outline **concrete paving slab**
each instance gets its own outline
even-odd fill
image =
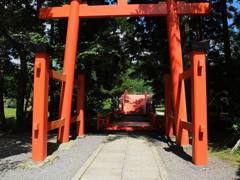
[[[123,167],[123,163],[115,162],[93,162],[93,165],[92,163],[91,167],[96,168],[104,167],[106,171],[107,170],[108,172],[109,169],[114,168],[122,169]]]
[[[96,157],[95,161],[102,162],[116,162],[123,163],[124,159],[124,157],[117,157],[119,158],[112,156],[104,157],[98,156],[100,157]]]
[[[114,158],[121,159],[125,157],[125,153],[113,153],[115,152],[103,153],[101,152],[98,156],[97,158],[110,158],[108,157],[112,158],[113,157]]]
[[[150,170],[158,171],[159,169],[153,164],[149,166],[150,165],[141,164],[137,163],[139,164],[134,163],[136,164],[130,163],[126,163],[128,164],[124,164],[124,168],[131,171],[142,171],[147,170],[152,171]]]
[[[138,178],[137,180],[160,180],[162,179],[156,178]],[[130,177],[125,177],[120,180],[136,180],[136,179],[137,178],[133,177],[128,178]]]
[[[125,178],[133,178],[133,177],[137,180],[140,178],[153,178],[157,179],[157,178],[161,179],[160,178],[158,171],[123,171],[122,176],[123,180]]]
[[[85,180],[116,180],[114,179],[123,180],[158,180],[162,179],[157,161],[155,156],[149,143],[147,138],[139,137],[123,136],[119,136],[111,136],[106,140],[101,149],[95,157],[94,159],[84,172],[80,175],[78,179]]]
[[[121,177],[115,176],[109,176],[111,175],[105,176],[98,176],[92,175],[88,175],[83,177],[82,176],[81,180],[121,180]]]
[[[96,177],[99,176],[116,176],[121,177],[122,172],[122,168],[107,168],[103,167],[97,168],[90,166],[90,168],[83,174],[87,176],[88,175],[95,175]]]
[[[156,163],[153,161],[147,161],[143,163],[141,162],[143,161],[127,161],[123,164],[126,166],[136,166],[134,167],[140,166],[138,167],[143,166],[149,166],[150,167],[155,166]]]

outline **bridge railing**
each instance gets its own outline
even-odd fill
[[[207,123],[207,105],[206,82],[206,59],[204,51],[193,51],[191,54],[191,67],[179,75],[179,88],[182,82],[186,80],[191,80],[191,122],[187,122],[187,121],[181,118],[180,127],[180,131],[179,136],[181,136],[183,130],[186,130],[192,134],[192,158],[195,165],[207,165],[208,161],[208,156]],[[169,138],[174,135],[175,122],[177,115],[173,113],[173,103],[172,96],[171,79],[171,75],[165,75],[164,80],[165,78],[165,126],[166,134]],[[184,90],[180,88],[179,91]]]
[[[64,87],[66,79],[66,74],[58,72],[54,70],[50,69],[50,64],[49,55],[45,52],[37,52],[35,56],[34,73],[34,82],[33,99],[33,103],[32,142],[32,159],[36,161],[40,161],[45,159],[47,155],[48,130],[49,131],[57,129],[64,128],[65,119],[60,115],[59,119],[51,121],[48,120],[48,101],[49,97],[48,93],[49,89],[49,79],[51,78],[62,82],[62,91],[64,92]],[[79,74],[77,79],[74,83],[78,90],[77,97],[77,114],[71,117],[71,123],[77,123],[77,136],[84,136],[84,101],[83,103],[84,95],[84,76]],[[61,104],[63,97],[62,92],[61,93],[59,109],[59,114],[61,114],[62,105]],[[58,141],[60,138],[58,135]]]

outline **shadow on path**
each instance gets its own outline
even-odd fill
[[[0,159],[1,159],[12,156],[17,155],[23,153],[27,153],[31,151],[31,135],[20,135],[19,137],[15,136],[4,136],[0,137]]]
[[[133,138],[138,138],[139,136],[143,136],[150,142],[156,144],[160,142],[163,142],[167,144],[167,147],[162,147],[165,151],[173,153],[179,157],[187,161],[192,162],[192,156],[191,156],[186,152],[184,151],[183,147],[176,145],[177,144],[170,139],[171,138],[166,138],[165,136],[161,136],[157,135],[154,133],[136,133],[138,132],[130,133],[121,133],[117,132],[119,133],[113,133],[118,136],[111,136],[107,138],[107,142],[115,141],[116,139],[120,139],[124,137],[124,135],[127,135]]]
[[[187,153],[185,151],[183,147],[179,146],[173,141],[169,138],[164,136],[152,136],[153,139],[157,141],[161,141],[167,144],[167,147],[163,147],[163,148],[165,151],[173,153],[179,157],[187,161],[192,162],[192,156],[191,156]]]

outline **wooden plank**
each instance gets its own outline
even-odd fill
[[[50,70],[50,77],[57,80],[65,82],[66,80],[66,75],[58,72],[54,70]]]
[[[181,73],[179,77],[181,81],[182,80],[186,80],[190,78],[191,78],[192,74],[192,68],[190,68],[188,69],[182,73]]]
[[[80,118],[78,118],[78,115],[74,115],[76,116],[71,117],[71,123],[80,122]]]
[[[82,18],[95,18],[127,16],[166,16],[167,14],[167,3],[165,2],[160,2],[157,4],[126,4],[122,2],[116,5],[92,5],[82,4],[80,5],[79,16]],[[209,12],[210,7],[209,3],[193,3],[177,2],[177,12],[179,15],[208,14]],[[61,7],[57,7],[41,8],[40,11],[40,19],[68,18],[67,17],[69,16],[70,7],[69,5],[65,5]]]
[[[48,122],[48,131],[60,128],[61,127],[64,125],[64,118],[61,119]]]
[[[175,117],[173,115],[169,115],[169,119],[170,119],[174,121],[175,119]]]
[[[171,120],[174,126],[175,124],[175,117],[172,115],[167,116],[169,117],[169,120]]]
[[[183,121],[181,121],[181,128],[188,130],[190,132],[192,132],[192,123]]]
[[[209,14],[210,12],[210,3],[205,2],[197,3],[188,3],[184,2],[180,1],[182,2],[177,2],[177,13],[180,15],[198,15]]]
[[[68,5],[63,5],[65,6],[57,7],[52,7],[44,8],[40,8],[39,14],[39,18],[42,19],[50,19],[65,18],[69,16],[70,8],[70,6]]]
[[[81,17],[88,18],[92,18],[111,17],[130,16],[163,16],[167,15],[167,5],[165,2],[161,2],[158,4],[129,4],[109,5],[89,6],[85,4],[80,6],[80,12],[79,16]]]
[[[61,119],[48,122],[48,131],[60,128],[61,127],[64,125],[64,118]],[[74,115],[71,119],[71,123],[79,122],[80,120],[77,115],[75,117]]]

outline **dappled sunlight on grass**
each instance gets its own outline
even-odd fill
[[[16,108],[4,108],[5,116],[7,119],[10,118],[16,118]]]
[[[231,149],[229,148],[213,148],[215,149],[210,149],[210,154],[212,154],[212,155],[221,159],[233,165],[239,165],[240,161],[240,150],[239,148],[236,152],[232,153],[231,154]]]

